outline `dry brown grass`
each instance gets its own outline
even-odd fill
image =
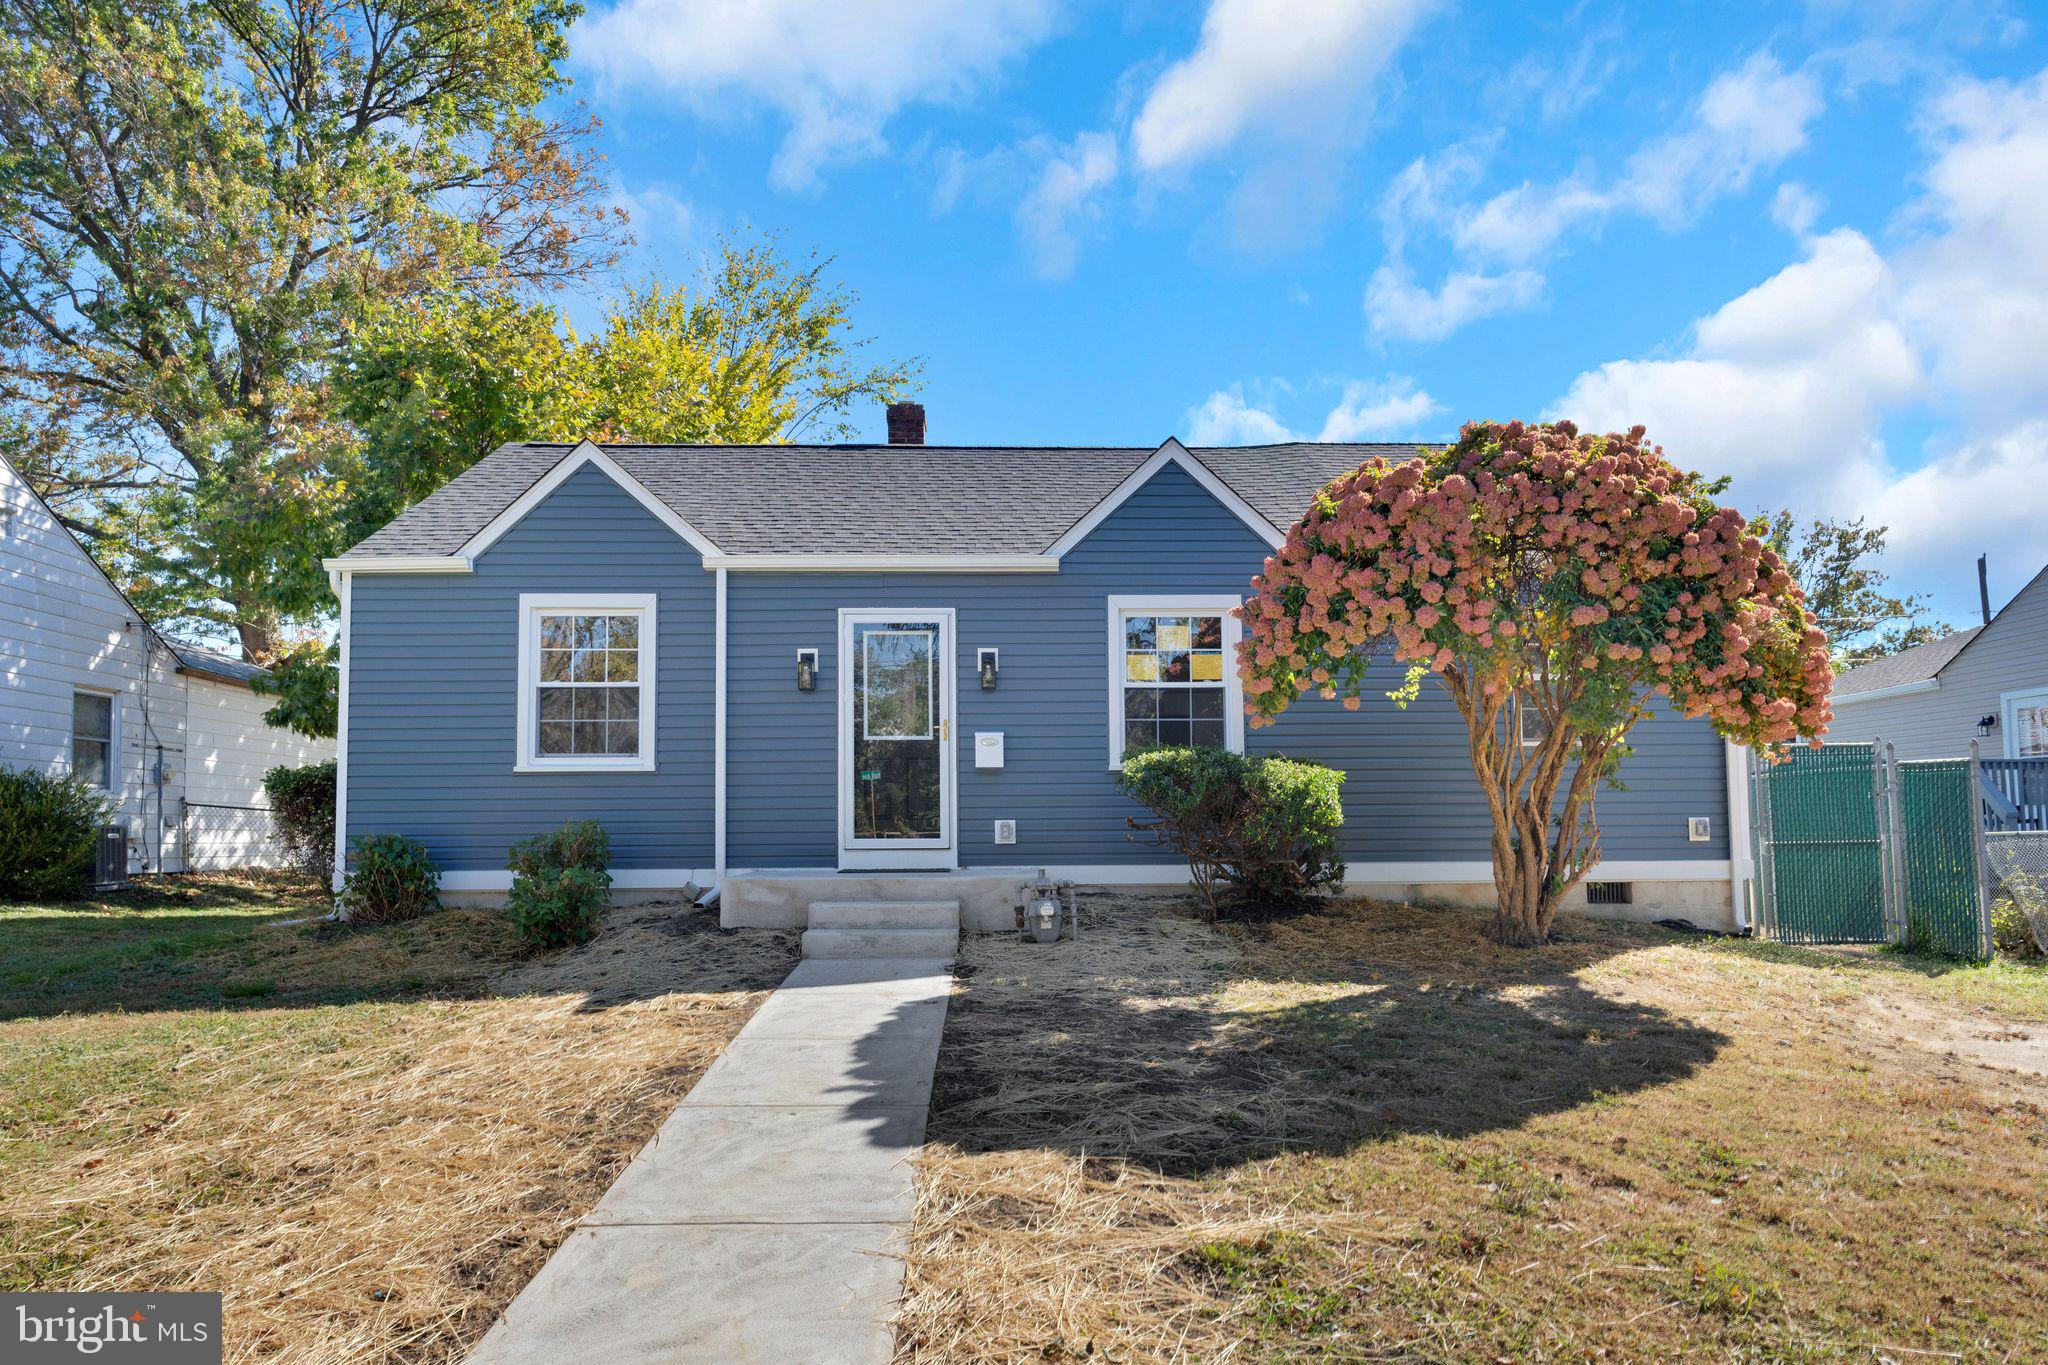
[[[1499,949],[1481,937],[1478,915],[1367,903],[1259,929],[1211,929],[1140,903],[1090,903],[1084,940],[1045,951],[997,937],[972,941],[942,1051],[899,1338],[903,1361],[1145,1360],[2048,1359],[2048,1193],[2043,1082],[1902,1041],[1870,1015],[1887,998],[1957,1016],[1957,1002],[1933,976],[1887,958],[1795,955],[1574,918],[1563,942],[1531,953]]]
[[[597,943],[545,959],[521,960],[501,915],[457,910],[374,931],[289,930],[216,960],[180,963],[186,973],[259,977],[269,987],[259,1009],[67,1014],[0,1024],[0,1075],[8,1084],[4,1197],[0,1195],[0,1283],[11,1289],[205,1288],[225,1291],[227,1358],[302,1362],[439,1361],[457,1358],[561,1240],[791,965],[795,943],[786,933],[723,933],[673,905],[615,912]],[[272,1000],[313,999],[342,982],[353,1002],[273,1008]]]

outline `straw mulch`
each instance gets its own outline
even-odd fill
[[[411,927],[413,949],[514,962],[473,989],[421,1000],[395,988],[355,1004],[219,1013],[99,1014],[13,1022],[0,1035],[0,1065],[19,1076],[43,1059],[52,1094],[9,1115],[0,1130],[17,1149],[0,1202],[0,1283],[6,1287],[224,1290],[227,1359],[305,1363],[456,1360],[547,1257],[794,962],[790,934],[723,932],[677,905],[650,905],[613,913],[600,940],[577,951],[516,961],[499,916],[455,909]],[[391,955],[393,930],[334,936],[310,931],[271,963],[305,966],[332,952]]]
[[[1544,949],[1502,950],[1483,937],[1483,914],[1359,901],[1267,926],[1204,926],[1166,900],[1090,898],[1081,942],[1042,948],[999,935],[969,940],[946,1024],[898,1325],[899,1362],[1347,1360],[1846,1359],[1935,1354],[2007,1359],[2048,1352],[2036,1305],[2048,1288],[2038,1164],[2048,1149],[2048,1092],[1927,1051],[1874,1043],[1865,991],[1919,989],[1923,978],[1881,962],[1785,964],[1749,947],[1570,917]]]

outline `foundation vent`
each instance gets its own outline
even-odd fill
[[[1626,905],[1633,903],[1632,882],[1587,882],[1586,887],[1586,902],[1591,905]]]

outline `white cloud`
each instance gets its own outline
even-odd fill
[[[1792,233],[1803,236],[1811,229],[1825,208],[1825,199],[1803,183],[1789,180],[1778,187],[1771,206],[1771,216],[1774,223]]]
[[[1297,433],[1269,409],[1247,401],[1242,384],[1216,391],[1186,415],[1190,445],[1202,446],[1266,444],[1307,439],[1344,442],[1413,435],[1416,425],[1443,411],[1442,406],[1407,377],[1394,376],[1380,382],[1351,381],[1344,384],[1339,398],[1315,434]]]
[[[1211,0],[1195,52],[1167,68],[1150,90],[1132,128],[1133,159],[1146,171],[1157,172],[1185,166],[1222,150],[1254,128],[1294,133],[1323,131],[1333,115],[1345,114],[1403,43],[1430,0],[1312,0],[1284,5],[1265,0]]]
[[[1542,296],[1544,277],[1530,270],[1512,270],[1497,274],[1469,271],[1453,272],[1435,291],[1416,285],[1402,266],[1390,263],[1377,269],[1368,284],[1365,306],[1369,326],[1376,335],[1419,341],[1439,340],[1480,317],[1530,307]]]
[[[614,176],[610,183],[610,205],[625,212],[639,245],[652,249],[671,248],[692,241],[699,233],[699,217],[693,206],[666,184],[653,183],[634,188]]]
[[[1628,174],[1614,192],[1616,199],[1668,225],[1684,224],[1714,199],[1745,189],[1755,173],[1781,163],[1806,145],[1809,127],[1824,107],[1818,82],[1809,71],[1785,72],[1771,54],[1759,52],[1738,69],[1719,75],[1701,96],[1692,126],[1643,147],[1630,160]]]
[[[1795,263],[1697,323],[1692,352],[1674,360],[1616,360],[1580,376],[1551,412],[1591,429],[1620,430],[1641,422],[1680,465],[1737,476],[1739,494],[1779,498],[1847,480],[1865,492],[1877,477],[1876,430],[1885,416],[1922,396],[1924,380],[1915,354],[1890,316],[1891,283],[1884,263],[1862,235],[1845,228],[1813,242],[1806,260]]]
[[[1016,219],[1035,272],[1046,278],[1064,278],[1072,274],[1078,253],[1077,233],[1100,216],[1099,194],[1113,181],[1119,163],[1115,137],[1100,132],[1080,134],[1070,145],[1041,147],[1046,159],[1035,184],[1016,207]]]
[[[1938,373],[1944,382],[1999,415],[2038,412],[2048,405],[2048,239],[2040,219],[2048,196],[2048,70],[2022,83],[1965,81],[1954,86],[1934,105],[1929,130],[1938,153],[1916,214],[1933,229],[1901,257],[1910,282],[1905,295],[1906,314],[1934,348]]]
[[[1382,197],[1379,210],[1384,241],[1390,254],[1399,255],[1404,248],[1410,226],[1427,223],[1444,215],[1455,198],[1477,182],[1499,137],[1472,139],[1450,145],[1435,154],[1418,157],[1393,178]]]
[[[1806,144],[1809,126],[1823,109],[1818,81],[1807,71],[1786,72],[1769,53],[1759,53],[1709,83],[1684,125],[1639,147],[1620,176],[1608,184],[1583,171],[1553,182],[1527,181],[1462,211],[1442,207],[1450,172],[1465,172],[1469,159],[1413,163],[1390,185],[1383,217],[1395,228],[1386,235],[1390,261],[1373,277],[1366,304],[1376,332],[1420,339],[1439,339],[1469,320],[1535,304],[1543,294],[1543,279],[1533,268],[1573,230],[1626,212],[1645,215],[1667,227],[1681,226],[1717,199],[1746,188],[1754,176],[1783,162]],[[1402,259],[1408,228],[1426,217],[1451,223],[1446,234],[1459,257],[1436,290],[1410,285]],[[1425,309],[1421,320],[1405,321],[1392,310],[1409,304]]]
[[[1889,527],[1888,552],[1900,563],[1923,566],[1930,575],[1946,570],[1960,577],[1978,553],[1991,552],[2001,572],[2027,579],[2048,559],[2048,434],[2048,420],[2031,419],[2000,432],[1941,451],[1927,463],[1884,484],[1864,506],[1872,523]]]
[[[625,0],[580,22],[571,41],[575,54],[607,80],[679,93],[703,110],[720,110],[738,97],[777,109],[791,124],[770,172],[777,183],[790,189],[811,186],[825,166],[881,150],[887,121],[907,103],[960,98],[991,78],[1007,61],[1044,38],[1052,26],[1052,0],[980,0],[968,6],[945,0],[869,0],[857,6],[821,0]]]
[[[1500,194],[1460,218],[1452,232],[1453,243],[1473,255],[1519,263],[1527,263],[1546,253],[1567,230],[1584,220],[1604,215],[1614,204],[1608,193],[1576,180],[1542,186],[1527,183]]]
[[[1348,382],[1336,407],[1331,411],[1316,439],[1324,441],[1358,441],[1376,437],[1412,434],[1418,424],[1444,410],[1428,393],[1417,388],[1412,380],[1401,378],[1379,383]]]
[[[1292,432],[1271,412],[1249,405],[1240,385],[1212,393],[1200,406],[1190,410],[1186,417],[1190,445],[1202,446],[1272,444],[1295,439]]]
[[[1579,376],[1554,409],[1589,426],[1620,427],[1643,421],[1679,462],[1736,475],[1735,496],[1754,507],[1790,505],[1806,514],[1861,515],[1890,529],[1890,570],[1909,587],[1953,592],[1950,601],[1966,601],[1970,560],[1987,549],[2013,573],[2030,574],[2048,555],[2048,236],[2038,229],[2038,205],[2048,201],[2048,71],[2023,82],[1959,80],[1931,105],[1924,127],[1932,155],[1922,194],[1896,225],[1902,244],[1883,257],[1862,234],[1842,228],[1806,242],[1806,257],[1698,322],[1690,351],[1677,359],[1617,360]],[[1902,459],[1884,444],[1885,418],[1903,408],[1937,424],[1934,436]]]

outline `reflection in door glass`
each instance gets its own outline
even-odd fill
[[[937,661],[939,624],[927,621],[853,623],[853,836],[858,839],[937,839],[943,835]]]

